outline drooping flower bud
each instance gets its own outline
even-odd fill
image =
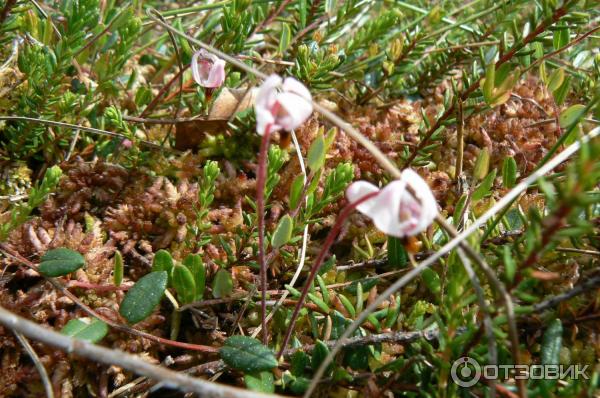
[[[203,49],[201,49],[193,54],[191,63],[192,73],[195,81],[200,85],[207,88],[216,88],[221,86],[225,79],[225,61],[210,53]]]
[[[263,135],[268,125],[271,132],[281,130],[290,131],[298,127],[307,120],[313,111],[311,94],[305,86],[297,80],[291,77],[286,78],[283,82],[280,76],[273,74],[266,79],[258,90],[255,102],[255,110],[257,125],[257,134]]]
[[[377,228],[388,235],[400,238],[404,237],[413,236],[423,231],[432,223],[438,212],[436,201],[431,190],[425,181],[413,170],[407,169],[402,172],[402,179],[393,181],[381,189],[366,181],[357,181],[350,185],[345,193],[350,202],[356,201],[368,194],[375,192],[380,193],[357,206],[357,210],[371,218]],[[407,190],[408,185],[412,188],[419,201]]]

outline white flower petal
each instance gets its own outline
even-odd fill
[[[292,77],[287,77],[284,81],[282,87],[284,92],[289,92],[294,93],[298,95],[306,100],[310,102],[312,101],[312,97],[309,91],[305,85],[296,79]]]
[[[202,80],[203,80],[200,74],[198,62],[200,55],[200,51],[198,51],[193,54],[191,62],[192,73],[193,77],[197,84],[202,85]]]
[[[402,237],[406,236],[402,223],[400,221],[400,208],[399,204],[403,195],[406,193],[405,186],[405,182],[401,180],[396,180],[391,182],[382,189],[380,194],[376,198],[376,202],[373,206],[370,216],[375,226],[381,231],[388,235],[396,237]]]
[[[260,107],[270,109],[273,105],[276,98],[277,90],[276,92],[277,87],[281,84],[282,78],[275,74],[271,74],[261,85],[257,93],[255,103],[255,107]]]
[[[213,88],[220,87],[223,83],[225,79],[225,61],[219,58],[203,49],[201,49],[193,54],[191,62],[192,74],[197,84],[207,88]],[[201,68],[208,68],[208,70],[201,70]],[[204,65],[203,66],[199,65],[201,61]]]
[[[313,112],[312,104],[302,97],[294,93],[288,92],[282,92],[277,95],[277,101],[281,107],[285,110],[285,115],[278,117],[278,122],[285,130],[290,131],[298,127],[304,123]]]
[[[347,188],[346,193],[347,198],[350,203],[355,202],[367,195],[379,191],[379,188],[373,184],[361,180],[353,183]],[[372,207],[375,203],[375,198],[371,198],[357,206],[357,210],[370,217]]]
[[[206,82],[206,87],[213,88],[220,87],[223,83],[225,79],[225,61],[221,60],[217,60],[212,66],[210,70],[208,78]]]
[[[402,172],[402,179],[414,190],[417,197],[421,203],[421,214],[419,220],[419,232],[425,230],[434,220],[438,213],[438,206],[432,191],[426,181],[417,174],[417,173],[410,169],[407,169]]]

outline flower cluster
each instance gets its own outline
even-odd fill
[[[208,88],[216,88],[221,86],[225,79],[225,61],[210,53],[203,49],[201,49],[193,54],[191,64],[192,73],[195,81],[201,86]]]
[[[357,206],[359,211],[371,218],[377,228],[388,235],[401,238],[415,235],[423,231],[432,223],[438,212],[436,201],[431,190],[427,184],[417,173],[410,169],[406,169],[402,173],[401,179],[393,181],[381,189],[366,181],[358,181],[349,186],[346,193],[349,202],[355,202],[367,195],[378,191],[378,194]],[[412,188],[416,198],[409,191],[408,187]]]

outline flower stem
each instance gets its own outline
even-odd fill
[[[262,336],[263,344],[267,345],[268,341],[268,332],[266,326],[266,301],[267,279],[267,265],[265,259],[265,248],[264,244],[265,232],[265,188],[267,175],[267,158],[271,125],[267,125],[261,141],[258,163],[257,178],[257,208],[258,230],[258,239],[259,253],[258,251],[260,270],[261,300],[261,318]]]
[[[301,309],[318,271],[342,227],[345,221],[355,208],[364,202],[376,196],[380,192],[373,192],[366,195],[354,202],[347,204],[342,210],[337,218],[335,223],[327,236],[322,248],[311,269],[300,296],[295,307],[282,344],[277,356],[279,359],[283,354],[285,349],[289,341]]]

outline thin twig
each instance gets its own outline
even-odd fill
[[[476,295],[484,317],[483,322],[487,338],[488,347],[489,365],[496,366],[498,362],[497,351],[497,343],[494,335],[493,324],[490,313],[491,313],[490,309],[486,302],[485,294],[477,276],[471,265],[469,260],[461,248],[457,248],[457,252],[476,293]],[[495,396],[495,380],[491,379],[489,393],[492,398]]]
[[[39,374],[45,390],[47,398],[54,398],[53,386],[46,371],[46,370],[39,357],[25,336],[19,332],[15,331],[13,332],[21,344],[27,352],[32,360]]]
[[[555,307],[560,303],[570,299],[576,296],[586,292],[600,287],[600,274],[574,286],[572,289],[558,295],[552,297],[540,303],[534,305],[531,312],[538,313],[545,311],[550,308]]]
[[[457,180],[461,177],[463,170],[464,144],[464,126],[463,103],[459,97],[457,100],[458,104],[457,129],[457,153],[455,175],[455,179]]]
[[[600,257],[600,251],[593,250],[589,250],[573,248],[566,248],[558,247],[554,249],[554,250],[558,252],[562,252],[575,253],[585,255],[590,255],[598,257]]]
[[[25,121],[66,128],[83,131],[95,134],[125,139],[127,138],[125,135],[95,128],[55,121],[44,119],[20,116],[0,116],[0,120],[4,120]],[[151,142],[143,140],[139,140],[140,144],[141,144],[154,149],[162,149],[160,146]],[[173,149],[169,149],[170,151],[175,152],[180,152]]]

